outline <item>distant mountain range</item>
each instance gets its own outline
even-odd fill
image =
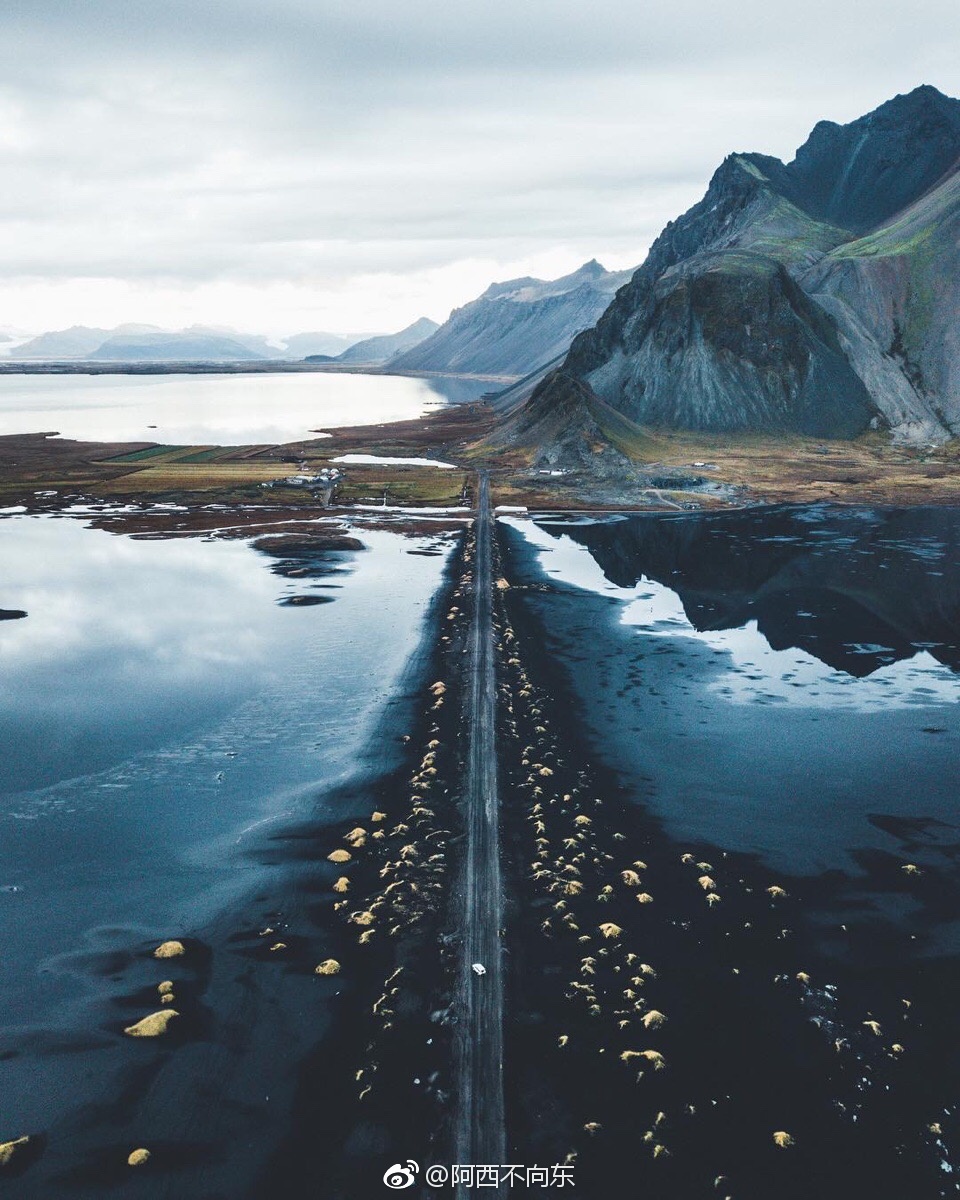
[[[379,335],[356,342],[338,355],[314,354],[307,356],[306,362],[334,362],[358,366],[380,365],[392,360],[398,355],[414,347],[440,328],[437,323],[427,318],[422,318],[395,334]]]
[[[578,335],[561,365],[515,406],[495,439],[510,444],[553,449],[552,454],[583,462],[587,443],[598,439],[626,453],[644,425],[712,431],[761,431],[851,437],[871,428],[887,429],[904,442],[938,442],[960,433],[960,102],[926,85],[845,126],[821,121],[789,165],[762,154],[733,154],[716,170],[704,199],[663,230],[641,267],[590,329]]]
[[[593,259],[568,276],[549,281],[527,277],[490,285],[480,297],[453,311],[443,326],[424,316],[398,332],[353,338],[323,332],[295,334],[277,341],[227,328],[199,326],[173,331],[150,325],[125,324],[112,329],[80,326],[15,340],[6,356],[11,360],[137,363],[148,362],[243,362],[302,359],[309,363],[326,363],[357,367],[385,367],[401,371],[522,377],[552,368],[566,352],[576,334],[592,326],[608,306],[617,288],[629,280],[631,272],[609,272]]]
[[[21,338],[11,347],[8,357],[14,359],[50,361],[87,360],[99,362],[165,362],[180,361],[235,362],[304,358],[307,354],[340,354],[361,338],[320,332],[294,334],[284,340],[273,341],[261,335],[241,333],[228,328],[197,326],[171,332],[152,325],[125,324],[112,329],[78,326],[64,330],[47,332],[28,340]]]
[[[436,371],[515,376],[525,376],[566,352],[575,334],[592,326],[606,309],[617,288],[628,281],[631,272],[607,272],[597,261],[588,262],[571,274],[551,282],[528,277],[491,285],[479,298],[453,311],[447,321],[428,338],[390,362],[392,368],[411,371]]]

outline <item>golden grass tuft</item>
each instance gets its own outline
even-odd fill
[[[620,937],[624,930],[619,926],[612,922],[604,922],[598,928],[605,939],[615,939]]]
[[[350,920],[354,923],[361,926],[368,926],[374,923],[375,919],[375,915],[372,911],[366,910],[351,913]]]
[[[771,896],[772,899],[785,898],[788,894],[785,889],[777,885],[772,885],[766,889],[767,894]]]
[[[698,883],[704,891],[711,891],[715,890],[716,885],[714,880],[708,875],[704,874],[698,878]]]
[[[153,952],[153,956],[158,959],[165,959],[183,956],[186,954],[186,949],[183,943],[177,940],[169,940],[160,944]]]
[[[867,1028],[876,1036],[881,1036],[881,1027],[879,1022],[872,1020],[865,1020],[862,1024]]]
[[[643,892],[637,894],[636,899],[639,904],[649,904],[653,902],[653,896],[649,893]]]
[[[774,1144],[780,1148],[788,1148],[795,1145],[795,1140],[787,1131],[775,1131],[772,1136]]]
[[[706,895],[706,900],[709,906],[713,906],[721,902],[721,896],[715,892],[711,892]]]
[[[626,886],[633,887],[638,887],[641,883],[641,877],[634,870],[626,869],[621,872],[622,881]]]
[[[181,1015],[176,1010],[166,1009],[150,1014],[134,1024],[124,1029],[124,1033],[129,1036],[139,1038],[154,1038],[166,1034],[171,1023]]]
[[[335,959],[329,958],[318,964],[315,970],[316,975],[329,976],[338,974],[341,969],[341,964]]]
[[[558,1041],[558,1046],[562,1048],[568,1044],[569,1040],[569,1035],[564,1034],[559,1036]]]
[[[680,861],[684,864],[688,865],[694,862],[694,856],[689,853],[684,853],[681,857]]]
[[[131,1152],[127,1159],[128,1166],[137,1167],[144,1166],[151,1159],[151,1152],[145,1148],[137,1148]]]
[[[173,991],[174,987],[173,981],[165,980],[157,985],[157,991],[161,996],[165,994]]]
[[[371,814],[371,823],[379,823],[384,822],[387,818],[387,814],[380,811],[376,811]]]
[[[922,873],[921,869],[916,864],[908,863],[901,867],[902,872],[908,875],[917,876],[921,875]]]
[[[349,888],[349,879],[345,876],[341,876],[336,880],[332,886],[334,892],[341,893],[347,892]]]
[[[648,1049],[640,1052],[641,1057],[645,1059],[653,1066],[655,1070],[663,1070],[666,1066],[666,1061],[660,1052],[652,1049]]]
[[[343,863],[351,860],[352,856],[348,851],[341,849],[336,849],[327,856],[328,861],[336,863]]]
[[[667,1017],[661,1012],[657,1010],[649,1010],[641,1019],[644,1026],[649,1029],[655,1029],[659,1028],[667,1021]]]
[[[31,1140],[29,1136],[24,1136],[7,1142],[0,1143],[0,1168],[5,1168],[15,1161],[18,1156],[21,1155],[29,1144]]]

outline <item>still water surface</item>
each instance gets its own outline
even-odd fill
[[[152,441],[175,445],[214,444],[220,445],[273,444],[306,438],[311,432],[337,426],[374,424],[415,418],[444,403],[475,399],[492,385],[470,380],[428,380],[397,376],[325,373],[132,376],[134,375],[0,375],[0,434],[55,432],[67,438],[94,441]]]
[[[334,818],[330,792],[355,778],[366,742],[405,678],[451,544],[449,535],[410,537],[360,526],[363,551],[329,553],[296,562],[298,577],[276,573],[283,563],[242,541],[142,540],[91,528],[79,519],[18,516],[0,520],[0,608],[27,610],[26,619],[0,621],[0,996],[0,1103],[6,1128],[48,1128],[69,1101],[45,1051],[54,1030],[97,1027],[103,1017],[83,1012],[85,994],[102,986],[83,964],[201,926],[238,896],[258,887],[264,871],[252,848],[296,820]],[[322,597],[333,602],[285,607],[290,596]],[[400,743],[381,745],[379,767],[388,768]]]
[[[508,520],[514,553],[544,571],[555,587],[543,602],[549,646],[566,664],[596,749],[677,836],[761,855],[775,869],[814,873],[834,869],[868,873],[880,854],[954,871],[953,847],[960,838],[956,785],[960,753],[960,510],[841,510],[815,506],[702,516],[647,515],[607,520],[574,519]]]

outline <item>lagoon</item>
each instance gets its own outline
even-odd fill
[[[0,435],[49,432],[71,439],[108,442],[125,441],[155,442],[173,445],[228,445],[275,444],[300,440],[331,427],[365,425],[414,419],[442,405],[477,398],[492,385],[474,380],[424,379],[402,376],[312,372],[294,373],[127,375],[0,375]]]

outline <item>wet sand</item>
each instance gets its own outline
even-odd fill
[[[393,1135],[378,1128],[357,1134],[359,1150],[344,1155],[344,1142],[358,1119],[354,1074],[363,1056],[382,953],[357,951],[355,931],[334,908],[337,868],[327,857],[349,831],[378,810],[394,812],[419,745],[407,741],[434,700],[424,688],[437,669],[439,613],[453,586],[449,568],[422,618],[420,637],[395,688],[383,697],[380,717],[341,785],[326,788],[243,837],[241,845],[208,846],[221,868],[231,862],[233,879],[223,895],[197,886],[196,875],[171,873],[157,908],[134,923],[98,924],[74,949],[49,962],[64,993],[61,1011],[29,1026],[24,1012],[6,1014],[24,1026],[4,1030],[0,1066],[5,1121],[34,1138],[31,1152],[9,1176],[11,1193],[24,1196],[250,1196],[283,1195],[339,1195],[335,1178],[347,1178]],[[314,546],[306,557],[287,542],[273,548],[279,591],[292,570],[298,587],[325,586]],[[163,1038],[132,1040],[122,1030],[162,1004],[156,985],[171,981],[177,1018]],[[398,1112],[383,1106],[400,1131],[434,1126],[433,1099],[407,1082],[411,1095]],[[168,961],[153,958],[156,944],[170,936],[182,938],[187,954]],[[149,1166],[134,1173],[125,1160],[137,1145],[151,1150]],[[320,978],[314,967],[331,956],[344,963],[343,973]],[[29,920],[29,888],[3,899],[21,903],[20,920]],[[432,1110],[430,1120],[421,1119],[423,1102]],[[318,1163],[318,1141],[327,1143]],[[403,952],[415,956],[419,942]]]
[[[579,1195],[615,1195],[627,1180],[643,1193],[667,1198],[714,1194],[757,1197],[935,1196],[953,1194],[958,1130],[952,1083],[959,1062],[951,1023],[960,988],[960,967],[949,936],[960,912],[960,889],[949,829],[940,828],[939,853],[925,856],[927,796],[914,796],[915,820],[878,818],[868,827],[886,846],[871,853],[843,841],[844,815],[825,804],[804,832],[799,860],[790,865],[791,816],[783,817],[777,772],[751,774],[751,762],[769,763],[780,750],[750,706],[730,712],[727,727],[703,726],[697,696],[717,672],[706,658],[656,654],[653,632],[643,660],[635,653],[644,631],[621,623],[624,602],[545,574],[550,560],[501,523],[506,625],[516,636],[503,663],[512,706],[501,743],[516,802],[507,832],[515,890],[510,942],[523,956],[512,972],[507,1114],[519,1155],[575,1161]],[[684,781],[693,776],[714,793],[712,805],[694,807]],[[724,795],[723,779],[741,763],[740,794],[759,808]],[[802,852],[819,841],[831,865],[826,869]],[[846,785],[854,796],[872,777],[854,777],[848,760]],[[809,744],[809,760],[823,750],[824,735]],[[855,762],[878,756],[872,740]],[[898,757],[887,773],[907,772]]]

